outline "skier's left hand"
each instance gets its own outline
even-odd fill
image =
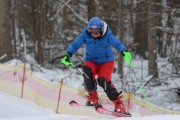
[[[130,65],[131,65],[132,57],[131,53],[128,51],[122,51],[122,53],[124,57],[124,61],[128,63]]]

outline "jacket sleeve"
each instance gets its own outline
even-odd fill
[[[120,52],[124,51],[122,50],[127,50],[127,49],[123,43],[119,40],[112,34],[111,33],[109,40],[110,44]]]
[[[69,52],[73,55],[85,42],[85,33],[86,35],[85,30],[83,30],[79,36],[75,39],[69,47],[68,46],[67,52]]]

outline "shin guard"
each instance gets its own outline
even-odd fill
[[[83,66],[82,71],[83,69],[83,71],[88,77],[88,78],[84,75],[83,74],[84,80],[84,84],[86,92],[87,91],[91,91],[96,90],[96,84],[95,80],[92,79],[92,72],[90,68],[86,66]]]
[[[113,101],[117,99],[119,95],[115,87],[113,87],[115,86],[110,83],[112,82],[108,82],[103,78],[102,77],[98,79],[98,83],[100,87],[102,87],[110,100]]]

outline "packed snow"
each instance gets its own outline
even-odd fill
[[[52,111],[48,109],[43,108],[31,102],[21,98],[10,95],[9,94],[0,92],[0,107],[1,105],[0,112],[0,120],[73,120],[94,120],[92,119],[101,120],[115,120],[119,119],[124,120],[162,120],[179,120],[180,118],[180,116],[176,115],[171,115],[155,116],[151,117],[151,116],[144,117],[140,117],[122,118],[116,118],[118,117],[110,118],[97,118],[86,116],[73,116],[62,114],[56,114]]]

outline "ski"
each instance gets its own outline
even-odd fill
[[[133,116],[129,113],[125,114],[126,113],[119,113],[108,110],[101,105],[100,104],[97,106],[95,106],[95,111],[96,109],[96,112],[101,114],[110,115],[117,117],[131,117]],[[80,104],[73,100],[69,102],[70,106],[76,107],[77,106],[91,107],[94,107],[94,106],[88,106]]]

